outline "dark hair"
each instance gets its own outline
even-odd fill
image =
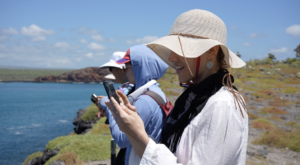
[[[225,60],[225,56],[223,51],[221,47],[219,45],[219,48],[217,56],[217,61],[219,65],[220,68],[218,69],[227,69],[225,68],[227,64]]]
[[[109,71],[112,72],[112,67],[108,67]]]

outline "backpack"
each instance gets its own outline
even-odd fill
[[[167,118],[173,108],[173,106],[171,102],[166,99],[167,100],[166,104],[165,102],[161,96],[153,91],[149,90],[148,90],[141,95],[147,95],[154,99],[159,105],[164,112]]]

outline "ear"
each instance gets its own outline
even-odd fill
[[[219,50],[220,46],[218,45],[217,45],[213,47],[207,52],[209,53],[208,58],[208,59],[212,59],[212,58],[216,57],[217,54]]]

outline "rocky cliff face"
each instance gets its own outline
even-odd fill
[[[101,69],[97,67],[88,67],[82,69],[64,73],[58,76],[50,75],[39,77],[35,78],[34,81],[37,82],[86,82],[84,83],[93,82],[101,82],[105,80],[107,80],[103,77],[111,73],[106,69]]]

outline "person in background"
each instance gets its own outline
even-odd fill
[[[151,50],[147,47],[143,45],[139,45],[129,48],[125,56],[121,59],[116,62],[119,64],[125,64],[126,68],[124,71],[129,83],[134,84],[136,90],[144,85],[148,82],[152,80],[157,80],[161,78],[165,73],[167,71],[168,65],[162,60]],[[138,112],[141,119],[144,124],[144,129],[146,132],[147,136],[151,137],[156,142],[160,142],[161,138],[161,133],[166,115],[161,107],[151,96],[142,94],[137,97],[131,106],[134,106],[138,108]],[[129,157],[132,147],[127,136],[120,130],[111,112],[105,103],[105,102],[109,101],[107,97],[103,97],[100,102],[99,106],[105,110],[106,114],[110,124],[110,129],[113,137],[115,141],[120,148],[127,148],[126,153],[125,164],[128,165],[129,163]],[[160,96],[166,103],[167,101],[166,96],[159,87],[158,82],[148,88],[148,90],[154,92]]]
[[[125,94],[126,96],[132,93],[135,89],[135,88],[134,84],[130,84],[127,79],[124,72],[126,66],[124,65],[126,64],[117,64],[116,61],[121,59],[124,57],[125,53],[126,52],[114,52],[109,62],[106,63],[101,66],[100,68],[108,68],[109,70],[112,74],[105,76],[106,79],[110,79],[114,80],[115,83],[119,83],[123,84],[117,89],[119,90]],[[126,148],[121,148],[119,152],[118,153],[116,160],[116,164],[120,165],[124,165],[125,164],[125,160]],[[107,109],[106,105],[99,106],[100,100],[105,96],[98,96],[98,101],[99,99],[97,106],[99,111],[97,114],[98,118],[106,116],[105,108],[106,109]],[[109,124],[109,120],[107,119],[105,123],[108,124]]]
[[[216,15],[208,11],[196,9],[185,12],[180,15],[175,21],[170,31],[169,35],[156,40],[146,45],[167,63],[176,70],[181,86],[188,87],[179,97],[176,101],[173,109],[166,119],[162,133],[162,140],[160,144],[151,139],[147,134],[142,118],[138,115],[139,107],[130,106],[128,99],[120,91],[116,91],[122,101],[119,105],[112,97],[110,102],[106,102],[114,116],[120,129],[128,136],[133,149],[130,155],[130,164],[165,165],[173,165],[177,164],[186,165],[218,165],[222,164],[227,165],[245,164],[248,138],[248,116],[243,97],[239,94],[237,88],[233,85],[234,79],[230,72],[230,68],[239,68],[245,66],[244,62],[226,47],[227,32],[224,22]]]

